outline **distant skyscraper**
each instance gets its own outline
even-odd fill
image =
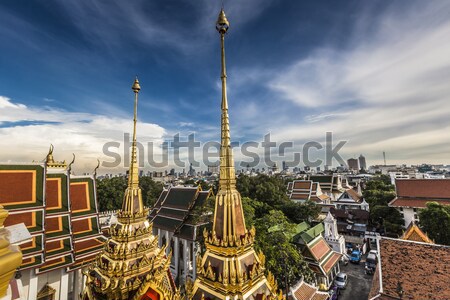
[[[352,158],[351,158],[347,160],[348,169],[351,170],[358,171],[359,169],[359,163],[358,159]]]
[[[367,169],[366,162],[366,158],[361,154],[358,159],[359,161],[359,165],[360,169],[365,170]]]

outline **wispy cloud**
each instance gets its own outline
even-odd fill
[[[52,108],[45,109],[27,106],[13,101],[6,97],[0,95],[0,157],[13,161],[19,161],[28,162],[43,159],[50,144],[55,146],[55,158],[62,160],[71,158],[71,153],[75,153],[77,157],[77,162],[73,169],[81,171],[90,171],[95,166],[97,158],[111,160],[103,154],[103,145],[108,142],[120,142],[123,150],[124,133],[132,133],[132,118],[126,118],[84,113],[69,112]],[[158,125],[139,121],[138,129],[138,140],[144,143],[151,141],[157,145],[161,143],[166,130]],[[110,170],[101,170],[107,172]]]
[[[372,21],[371,28],[363,35],[360,28],[355,29],[355,35],[347,46],[338,48],[330,46],[316,50],[306,57],[300,59],[284,70],[280,70],[269,86],[280,98],[288,101],[296,106],[315,113],[305,118],[305,122],[314,122],[314,125],[300,122],[289,124],[278,130],[276,135],[278,139],[294,140],[316,139],[327,131],[332,131],[342,139],[350,140],[345,149],[350,156],[363,150],[372,154],[388,149],[408,162],[419,162],[426,158],[432,161],[444,162],[443,157],[436,157],[431,150],[439,149],[443,152],[447,152],[450,145],[450,136],[444,132],[449,130],[450,98],[450,28],[450,5],[447,1],[439,2],[435,1],[429,2],[416,1],[409,7],[393,6]],[[430,155],[424,155],[424,149],[430,149]],[[422,149],[418,153],[415,149]]]

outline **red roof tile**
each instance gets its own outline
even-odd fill
[[[399,198],[405,197],[420,198],[429,198],[446,199],[450,199],[450,179],[409,179],[405,180],[396,180],[396,191]]]
[[[437,202],[443,205],[450,205],[450,198],[449,200],[445,200],[427,199],[407,198],[396,198],[390,202],[388,206],[397,207],[406,207],[421,208],[425,208],[427,202]]]
[[[382,299],[386,299],[386,297],[394,297],[398,298],[398,290],[399,284],[403,291],[403,299],[450,299],[450,286],[449,282],[450,266],[450,247],[441,245],[422,243],[397,239],[382,238],[380,242],[380,252],[381,262],[383,295]],[[379,291],[379,278],[374,278],[374,280],[370,296],[376,295]]]
[[[312,182],[308,180],[298,180],[293,182],[293,189],[305,189],[310,190]]]

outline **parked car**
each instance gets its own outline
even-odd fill
[[[347,285],[347,276],[346,274],[341,272],[337,274],[334,281],[335,281],[335,285],[340,289],[345,289]]]
[[[376,258],[378,255],[378,254],[377,250],[371,250],[370,249],[369,254],[374,254]]]
[[[351,254],[350,258],[350,262],[355,263],[359,263],[361,260],[361,252],[358,250],[354,250]]]
[[[366,259],[365,268],[365,273],[369,275],[372,275],[374,272],[376,268],[377,262],[378,262],[376,254],[369,252],[369,253]]]

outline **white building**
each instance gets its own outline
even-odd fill
[[[330,212],[329,211],[327,216],[323,221],[325,229],[324,232],[324,237],[327,242],[333,250],[334,251],[338,253],[345,254],[346,250],[345,245],[345,240],[343,236],[338,233],[337,222]]]
[[[395,181],[396,189],[396,198],[389,203],[389,207],[395,207],[403,216],[405,221],[404,225],[405,229],[411,222],[419,222],[419,210],[426,207],[427,202],[437,202],[443,205],[450,205],[450,179],[403,179]]]

